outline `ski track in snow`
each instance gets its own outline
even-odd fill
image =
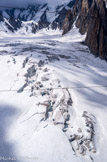
[[[107,87],[102,87],[107,85],[107,63],[104,61],[94,57],[90,52],[88,48],[81,43],[84,40],[85,36],[81,36],[76,28],[73,28],[64,38],[59,31],[51,31],[42,30],[37,33],[37,35],[27,36],[20,37],[20,35],[16,37],[14,35],[0,38],[0,120],[1,118],[0,127],[0,157],[8,157],[15,158],[17,159],[12,161],[22,162],[27,161],[44,162],[101,162],[106,162],[107,157],[106,153],[107,147],[107,140],[106,136],[107,132],[107,120],[106,116],[107,112]],[[2,158],[1,161],[5,161]]]

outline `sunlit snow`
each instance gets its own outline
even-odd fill
[[[107,158],[106,149],[107,151],[107,71],[107,63],[104,61],[94,57],[90,52],[87,46],[82,44],[86,35],[81,36],[75,27],[65,36],[61,36],[61,31],[56,30],[56,31],[49,30],[44,29],[40,31],[35,35],[21,35],[21,30],[17,35],[13,34],[14,35],[1,34],[0,41],[0,153],[1,157],[7,157],[16,158],[18,162],[30,161],[43,162],[91,162],[92,160],[95,162],[106,162]],[[70,142],[70,138],[76,134],[87,141],[90,134],[87,133],[87,129],[92,130],[85,126],[85,119],[93,122],[94,130],[95,131],[93,137],[94,146],[90,146],[90,152],[89,149],[83,157],[82,153],[77,148],[77,143]],[[52,107],[47,112],[47,105]]]

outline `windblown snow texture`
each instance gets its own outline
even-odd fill
[[[75,26],[70,32],[72,37],[68,34],[64,37],[61,36],[61,32],[58,30],[54,31],[52,30],[46,31],[46,29],[39,31],[37,35],[21,36],[17,35],[5,36],[2,35],[0,39],[0,73],[1,77],[0,82],[0,120],[1,118],[0,127],[0,150],[1,158],[7,158],[9,157],[14,158],[19,162],[29,161],[29,160],[41,162],[67,162],[71,161],[76,162],[92,162],[90,161],[99,162],[105,162],[107,158],[106,150],[107,146],[107,140],[106,136],[107,130],[107,120],[106,116],[107,112],[107,90],[106,86],[107,74],[106,72],[107,66],[106,62],[94,57],[93,55],[89,54],[89,49],[81,43],[85,38],[85,35],[81,36]]]
[[[71,11],[75,1],[67,1],[55,3],[55,5],[52,5],[53,1],[48,1],[48,4],[38,3],[19,9],[5,9],[0,11],[0,160],[3,161],[5,160],[10,161],[10,159],[17,162],[27,162],[29,161],[44,162],[106,162],[107,158],[107,116],[107,63],[92,55],[88,47],[83,44],[87,34],[81,35],[75,25],[75,20],[72,25],[72,29],[66,35],[62,36],[62,27],[68,10]]]

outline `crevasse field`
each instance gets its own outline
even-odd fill
[[[44,30],[39,31],[36,35],[5,35],[1,33],[0,40],[0,157],[3,162],[3,158],[9,161],[24,162],[34,161],[37,162],[106,162],[107,160],[107,103],[107,63],[92,55],[89,50],[88,47],[82,44],[86,36],[81,36],[75,26],[67,35],[62,36],[60,31]]]

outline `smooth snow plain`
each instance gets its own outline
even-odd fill
[[[40,162],[92,162],[90,161],[99,162],[107,162],[107,156],[106,152],[107,148],[107,63],[92,55],[89,50],[88,47],[82,44],[86,36],[81,36],[75,26],[66,36],[62,36],[60,31],[44,30],[39,31],[36,35],[6,35],[4,36],[1,32],[0,43],[0,155],[1,161],[8,161],[27,162],[31,161]],[[84,156],[75,149],[75,151],[71,148],[73,147],[69,141],[69,133],[74,134],[77,132],[78,128],[81,128],[84,136],[87,136],[82,115],[84,111],[85,111],[94,116],[96,121],[94,127],[95,132],[94,139],[96,154],[88,151]],[[70,119],[68,122],[69,127],[67,133],[62,131],[63,117],[59,112],[58,104],[66,109],[66,105],[61,104],[63,96],[64,94],[64,101],[68,94],[64,91],[69,89],[69,94],[72,99],[72,105],[67,108],[70,115]],[[54,103],[54,107],[52,111],[48,112],[48,117],[46,117],[46,105],[51,99]],[[35,68],[30,77],[25,77],[28,73],[28,69],[32,67],[33,65]],[[38,64],[40,60],[42,60],[42,65]],[[26,88],[21,87],[27,83]],[[53,121],[54,118],[56,121],[56,125]],[[24,90],[18,91],[22,88]]]

